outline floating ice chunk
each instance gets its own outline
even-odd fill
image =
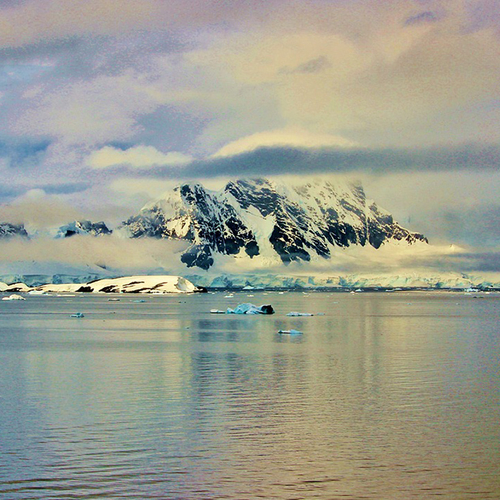
[[[21,296],[16,294],[13,294],[7,297],[3,297],[2,299],[3,301],[20,300],[26,300],[25,298]]]
[[[71,317],[78,318],[83,318],[84,316],[84,314],[80,312],[78,312],[76,313],[71,315]]]
[[[44,295],[46,292],[44,290],[40,290],[34,289],[30,291],[27,293],[30,295]]]
[[[285,315],[288,316],[294,316],[292,317],[299,316],[314,316],[314,314],[312,313],[306,313],[293,311]]]
[[[302,332],[294,329],[289,329],[291,330],[279,330],[278,333],[281,334],[288,334],[292,335],[303,334]]]
[[[226,311],[215,309],[211,309],[210,312],[212,314],[225,314],[226,312]]]
[[[247,314],[251,315],[260,314],[273,314],[274,310],[271,305],[265,305],[257,306],[253,304],[249,303],[239,304],[235,309],[228,308],[226,311],[226,314]]]
[[[138,299],[140,300],[135,300],[132,302],[137,303],[142,303],[147,302],[143,299]]]

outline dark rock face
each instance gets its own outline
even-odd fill
[[[147,237],[183,239],[193,243],[191,247],[185,252],[181,259],[188,267],[196,266],[206,270],[213,265],[213,253],[218,253],[226,255],[235,255],[242,249],[251,257],[259,254],[258,244],[251,230],[246,226],[236,209],[215,193],[208,193],[204,187],[198,184],[192,185],[184,184],[174,190],[173,194],[166,203],[159,202],[148,209],[143,209],[140,214],[125,221],[124,225],[132,237]],[[167,216],[168,211],[173,211],[172,217]]]
[[[272,248],[285,264],[295,261],[309,261],[313,255],[329,259],[337,246],[343,248],[353,245],[370,245],[377,249],[389,240],[404,241],[411,245],[417,241],[428,242],[423,235],[406,230],[394,221],[391,215],[367,200],[363,188],[354,184],[336,185],[326,181],[317,181],[296,185],[279,185],[264,179],[230,181],[222,190],[215,192],[209,191],[199,184],[184,184],[176,188],[165,198],[142,209],[140,213],[124,222],[122,227],[126,229],[131,237],[149,237],[183,239],[192,243],[180,259],[189,267],[211,268],[216,254],[233,255],[244,253],[250,257],[261,255],[263,247]]]
[[[13,224],[6,222],[0,222],[0,238],[9,238],[15,236],[28,237],[28,233],[25,229],[24,224]]]
[[[75,221],[69,224],[60,227],[57,234],[57,237],[67,238],[72,236],[76,234],[86,234],[94,236],[98,236],[110,234],[113,232],[106,226],[106,224],[102,221],[95,223],[88,220],[82,220],[80,221]]]

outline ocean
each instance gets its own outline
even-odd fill
[[[250,291],[183,295],[121,295],[27,296],[25,301],[0,301],[0,499],[211,499],[382,499],[500,499],[500,294],[467,294],[456,292],[375,292],[351,293]],[[272,305],[276,314],[255,316],[210,314],[210,309],[224,309],[248,302]],[[314,313],[314,316],[288,317],[291,311]],[[303,333],[279,334],[278,330],[296,330]],[[80,311],[84,318],[70,317]]]

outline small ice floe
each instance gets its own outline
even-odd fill
[[[314,316],[314,314],[313,313],[301,312],[293,311],[285,315],[288,316],[294,317],[298,316]]]
[[[140,300],[135,300],[132,302],[137,303],[143,303],[147,302],[143,299],[138,299]]]
[[[73,314],[69,317],[78,318],[83,318],[84,316],[84,314],[80,312],[78,312]]]
[[[27,293],[30,295],[44,295],[46,292],[44,290],[40,290],[34,289],[30,291]]]
[[[225,295],[224,298],[232,298],[235,296],[232,294],[227,294],[229,295]]]
[[[25,298],[21,296],[16,294],[13,294],[7,297],[3,297],[2,300],[4,301],[21,300],[26,300]]]
[[[302,335],[303,333],[303,332],[293,329],[289,329],[291,330],[279,330],[278,333],[279,334],[299,335]]]
[[[226,311],[215,309],[211,309],[210,312],[212,314],[225,314],[226,312]]]
[[[226,311],[226,314],[246,314],[250,315],[263,314],[273,314],[274,310],[271,305],[265,305],[257,306],[253,304],[249,303],[239,304],[235,309],[228,308]]]
[[[109,298],[108,301],[120,301],[120,299],[118,298]]]

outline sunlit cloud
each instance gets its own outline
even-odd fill
[[[221,157],[226,157],[252,151],[262,147],[284,147],[288,146],[292,147],[303,148],[344,147],[354,146],[354,143],[341,137],[328,134],[315,134],[308,131],[295,127],[291,127],[287,129],[267,131],[254,134],[234,141],[224,146],[213,155],[214,158]]]
[[[100,169],[120,165],[124,165],[136,168],[148,168],[159,165],[179,166],[189,163],[193,158],[182,153],[174,152],[162,153],[155,148],[150,146],[138,146],[123,150],[107,146],[97,151],[93,152],[88,159],[87,165],[95,169]]]

